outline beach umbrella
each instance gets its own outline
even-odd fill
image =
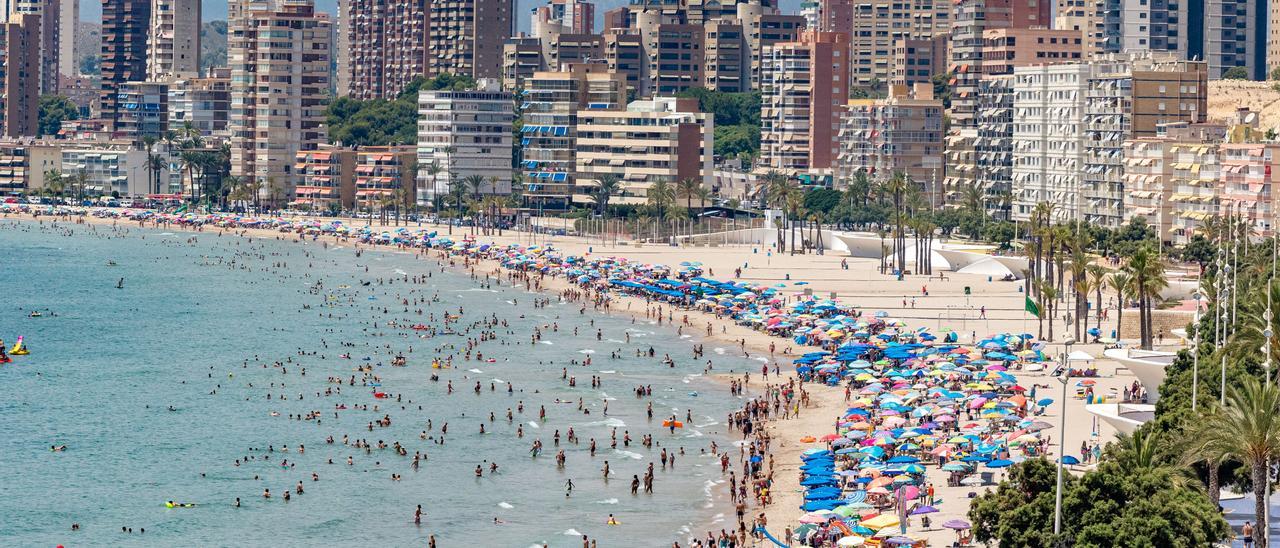
[[[1070,455],[1066,455],[1061,458],[1061,463],[1068,465],[1076,465],[1080,463],[1079,459]]]
[[[886,528],[898,526],[900,521],[897,516],[890,514],[881,514],[872,518],[862,521],[860,525],[869,529],[878,531]]]
[[[918,507],[910,512],[910,515],[920,515],[939,512],[939,511],[936,507],[926,505]]]
[[[965,520],[959,519],[952,519],[954,520],[949,520],[943,523],[943,527],[959,531],[960,530],[967,530],[972,528],[971,524]]]
[[[855,535],[848,535],[837,540],[836,545],[840,547],[853,547],[864,546],[866,539],[863,537]]]
[[[1002,459],[998,459],[987,462],[986,465],[989,468],[1004,468],[1010,466],[1014,463],[1010,460]]]

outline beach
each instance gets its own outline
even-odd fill
[[[825,299],[833,293],[839,301],[855,303],[859,308],[882,311],[908,324],[937,330],[952,327],[962,343],[998,332],[1035,332],[1035,322],[1022,312],[1023,298],[1017,282],[990,281],[981,277],[946,274],[946,279],[912,276],[900,281],[876,272],[877,261],[844,257],[834,252],[823,255],[773,255],[760,246],[696,248],[655,245],[610,245],[567,236],[550,238],[510,232],[500,236],[476,236],[478,241],[500,244],[544,242],[570,255],[624,257],[637,262],[673,264],[696,259],[712,278],[734,278],[734,269],[742,268],[741,280],[764,285],[786,284],[779,292],[798,299],[806,290]],[[810,401],[797,418],[769,420],[770,452],[777,465],[772,490],[773,504],[765,508],[767,523],[775,535],[803,514],[799,507],[801,492],[798,473],[801,452],[814,447],[799,441],[802,436],[818,436],[831,431],[844,406],[843,390],[806,383]],[[698,311],[676,312],[688,316],[692,326],[714,325],[710,337],[695,329],[700,340],[758,364],[763,359],[789,377],[793,370],[790,359],[810,349]],[[1067,399],[1066,406],[1068,417],[1067,454],[1076,454],[1081,441],[1092,439],[1105,442],[1111,435],[1108,425],[1099,425],[1095,438],[1092,418],[1079,400]],[[964,499],[973,488],[947,488],[941,478],[932,478],[942,502],[934,522],[964,515],[968,507]],[[619,296],[608,312],[646,319],[647,305],[642,298]],[[296,236],[268,230],[238,229],[233,232],[257,239],[301,240]],[[949,544],[955,537],[953,531],[935,528],[931,531],[911,530],[923,534],[935,545]],[[1100,378],[1095,393],[1133,381],[1122,369],[1117,376]],[[561,278],[544,278],[541,289],[546,294],[557,294],[573,287]],[[1013,372],[1023,384],[1055,384],[1046,377]],[[1056,425],[1064,401],[1046,407],[1044,417]],[[751,368],[745,364],[732,371],[718,370],[723,384]],[[498,264],[482,261],[472,269],[478,273],[502,272]],[[138,226],[124,221],[86,217],[86,223]],[[1100,356],[1100,347],[1083,344],[1072,348]],[[1115,374],[1115,365],[1099,362],[1104,375]],[[216,233],[212,227],[204,227],[202,234]],[[459,239],[466,229],[454,227]],[[1045,352],[1054,354],[1052,345]]]

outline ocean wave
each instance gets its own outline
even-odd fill
[[[582,426],[606,426],[620,428],[626,427],[626,423],[621,420],[616,418],[608,418],[603,420],[583,424]]]
[[[547,341],[543,340],[538,342],[541,344],[550,345],[551,345],[555,344],[554,343],[550,341]]]
[[[484,372],[480,370],[475,368],[471,368],[473,369],[468,369],[469,372],[479,374],[483,373]]]
[[[726,352],[725,348],[717,347],[713,349],[713,352],[719,355],[724,355]]]
[[[609,498],[611,499],[607,499],[593,502],[596,504],[617,504],[619,503],[619,499],[615,498]]]
[[[643,455],[634,452],[622,450],[614,450],[614,454],[625,457],[638,460],[643,458]]]
[[[582,349],[578,351],[578,353],[590,355],[596,353],[596,351],[592,349]]]
[[[398,269],[394,269],[394,271],[397,275],[406,276],[409,274],[405,271],[397,268]]]
[[[510,509],[514,508],[514,506],[507,502],[504,501],[499,503],[498,504],[499,507],[505,509]]]
[[[571,536],[580,537],[584,535],[575,529],[571,528],[563,532],[563,535],[567,536]]]

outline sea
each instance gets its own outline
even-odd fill
[[[0,546],[283,546],[424,545],[431,534],[441,546],[581,546],[585,534],[602,546],[666,546],[734,526],[725,480],[709,445],[733,449],[741,436],[726,431],[726,415],[743,403],[702,372],[709,358],[716,373],[756,370],[761,364],[715,342],[643,318],[602,314],[553,297],[547,306],[534,306],[540,295],[501,283],[489,284],[417,254],[340,245],[149,229],[0,219],[0,338],[10,348],[20,335],[32,353],[0,366]],[[654,493],[631,496],[630,483],[654,463]],[[464,359],[467,342],[486,328],[496,337],[477,346],[485,361]],[[673,433],[660,424],[666,416],[694,419]],[[431,359],[452,354],[453,369],[432,369]],[[661,447],[676,455],[674,467],[660,466]],[[507,321],[506,326],[473,327],[487,318]],[[415,451],[427,454],[417,472],[410,465]],[[410,284],[405,278],[431,272],[426,284]],[[410,322],[437,329],[434,333],[403,328]],[[705,343],[706,356],[694,360],[691,348]],[[537,458],[529,453],[535,439],[545,446]],[[637,397],[637,386],[652,387],[652,397]],[[413,524],[416,505],[423,506],[422,525]],[[406,356],[406,367],[391,366],[394,355]],[[566,452],[566,467],[555,464],[558,449]],[[305,493],[283,499],[301,481]],[[606,482],[601,473],[606,460],[614,473]],[[581,442],[568,443],[567,429],[573,428]],[[405,308],[401,298],[429,300]],[[654,447],[640,445],[643,435],[653,435]],[[446,330],[444,314],[460,316]],[[168,508],[167,500],[194,506]],[[388,428],[372,423],[389,416]]]

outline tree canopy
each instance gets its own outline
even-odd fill
[[[48,95],[40,97],[38,120],[38,136],[54,135],[58,133],[62,122],[66,120],[75,120],[79,118],[79,108],[65,96],[55,95]]]
[[[1186,547],[1210,545],[1229,536],[1230,528],[1203,492],[1178,486],[1173,470],[1162,467],[1122,466],[1118,460],[1103,461],[1096,469],[1078,477],[1069,474],[1064,478],[1062,514],[1063,523],[1061,539],[1053,534],[1057,465],[1044,459],[1033,459],[1012,467],[1009,479],[975,499],[969,511],[976,538],[983,542],[997,541],[1001,547],[1036,547],[1057,545],[1061,542],[1077,546]]]
[[[758,154],[760,143],[760,117],[761,95],[758,91],[734,93],[708,90],[704,88],[691,88],[678,93],[679,97],[698,99],[700,110],[713,115],[715,130],[715,155],[723,157],[736,157],[751,160]]]
[[[416,143],[417,129],[417,104],[418,92],[424,90],[452,89],[457,90],[473,88],[476,83],[471,77],[442,74],[433,78],[419,77],[412,82],[393,100],[374,99],[360,100],[347,97],[341,97],[333,101],[326,110],[327,125],[330,141],[359,146],[380,146]]]

